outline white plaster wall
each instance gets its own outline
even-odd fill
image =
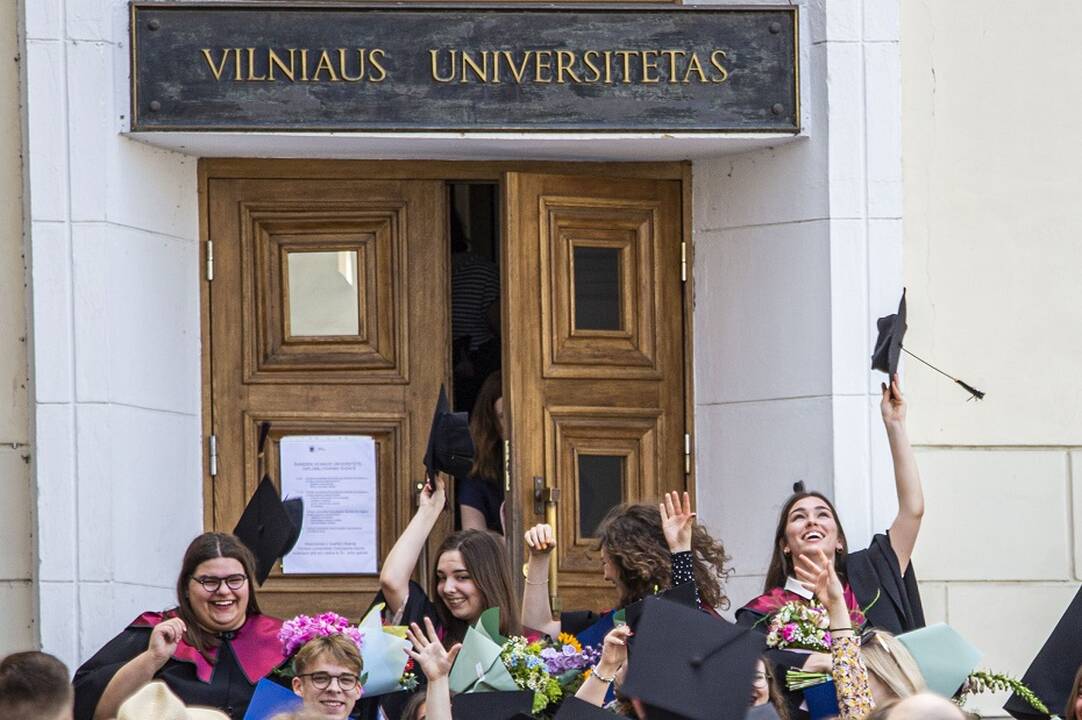
[[[735,609],[760,592],[772,545],[773,528],[780,506],[797,480],[834,496],[853,547],[862,547],[889,523],[896,507],[889,456],[878,410],[878,376],[868,370],[875,317],[884,313],[901,287],[901,209],[899,18],[895,1],[819,0],[801,4],[806,52],[802,58],[806,139],[785,146],[694,163],[695,303],[694,307],[696,455],[700,518],[725,541],[736,571],[727,588]]]
[[[121,0],[36,0],[23,4],[26,41],[32,338],[33,425],[38,451],[34,468],[38,543],[36,563],[42,646],[75,667],[144,608],[165,608],[172,600],[176,569],[187,542],[202,529],[196,167],[193,158],[143,145],[119,136],[127,93],[112,92],[126,80],[126,3]]]
[[[26,306],[23,219],[22,117],[18,12],[15,2],[0,3],[0,127],[6,130],[0,134],[0,549],[0,609],[0,657],[10,652],[33,647],[36,643],[32,562],[32,506],[29,462],[30,458],[26,337]]]
[[[984,665],[1021,676],[1078,588],[1082,573],[1082,398],[1078,359],[1082,352],[1082,287],[1077,279],[1082,260],[1077,194],[1082,180],[1082,146],[1076,140],[1082,100],[1064,89],[1082,84],[1082,49],[1074,37],[1082,19],[1082,6],[1071,0],[987,4],[973,0],[924,0],[902,4],[903,129],[905,209],[904,261],[909,303],[908,348],[989,393],[983,403],[965,402],[965,394],[950,382],[910,362],[907,377],[911,391],[922,400],[912,408],[911,425],[927,493],[927,515],[915,558],[930,621],[947,620],[985,651]],[[989,716],[1002,716],[1003,695],[982,696],[973,706]]]

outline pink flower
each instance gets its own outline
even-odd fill
[[[780,631],[782,637],[785,642],[791,642],[796,634],[797,628],[796,623],[788,623],[782,627]]]
[[[284,622],[278,636],[279,641],[283,644],[284,655],[290,656],[314,638],[339,634],[345,635],[361,649],[363,640],[359,629],[351,626],[346,618],[332,612],[325,612],[314,618],[303,614]]]

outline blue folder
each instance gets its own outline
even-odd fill
[[[263,677],[257,684],[252,699],[244,716],[244,720],[268,720],[277,714],[292,711],[300,708],[303,700],[291,690]]]

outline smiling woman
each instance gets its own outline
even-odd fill
[[[253,583],[255,562],[250,551],[235,536],[222,533],[204,533],[193,540],[186,551],[177,580],[177,607],[164,613],[148,612],[141,615],[81,667],[75,674],[75,720],[114,718],[121,703],[152,679],[162,679],[185,704],[220,708],[235,720],[243,718],[257,681],[285,660],[277,635],[283,622],[260,612]]]

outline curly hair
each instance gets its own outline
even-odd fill
[[[659,508],[656,504],[637,503],[619,505],[611,509],[600,524],[598,530],[599,548],[604,550],[618,570],[622,588],[621,607],[635,602],[652,593],[671,587],[671,555],[663,533]],[[721,542],[716,540],[700,525],[695,525],[692,536],[693,572],[702,603],[716,609],[726,609],[730,603],[720,583],[729,572],[724,565],[729,559]]]

